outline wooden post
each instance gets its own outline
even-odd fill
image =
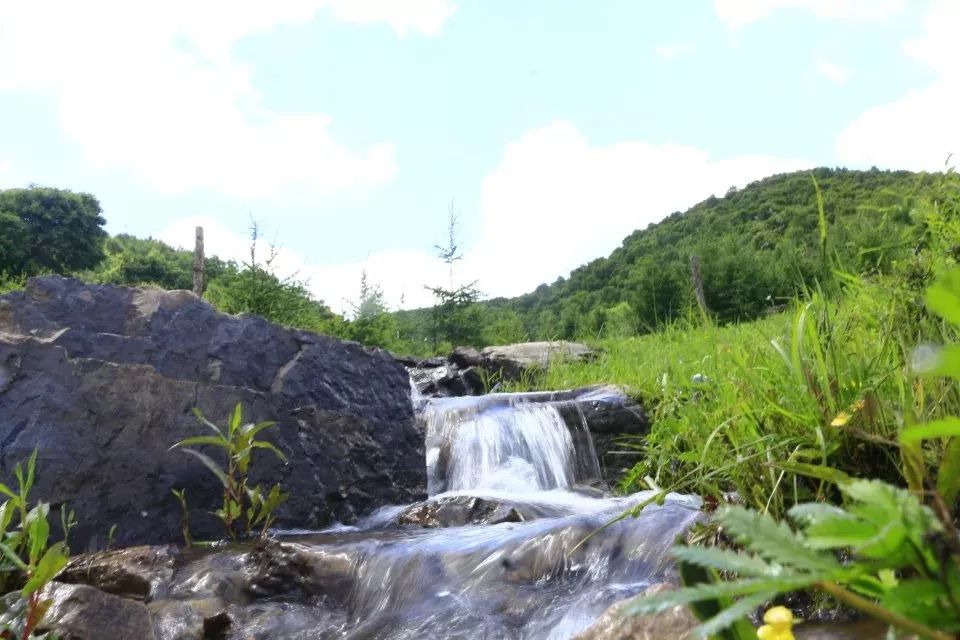
[[[704,318],[709,318],[709,312],[706,303],[702,278],[700,270],[700,263],[698,255],[691,255],[690,261],[691,273],[691,279],[697,301]]]
[[[198,297],[202,297],[204,288],[204,247],[203,228],[197,225],[196,231],[194,257],[193,266],[193,291]]]

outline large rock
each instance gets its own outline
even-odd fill
[[[629,609],[636,600],[673,588],[663,583],[651,587],[639,595],[619,602],[613,605],[592,625],[588,629],[576,636],[574,640],[667,640],[685,640],[691,637],[691,632],[699,623],[686,606],[677,606],[657,614],[645,616],[630,615]]]
[[[551,342],[531,342],[485,347],[481,353],[484,368],[493,373],[499,372],[505,380],[519,380],[525,373],[545,370],[551,362],[559,360],[586,361],[595,357],[593,350],[580,343],[564,341],[553,341]]]
[[[191,507],[191,528],[198,539],[220,536],[220,523],[209,514],[221,501],[219,483],[197,460],[170,448],[175,442],[204,432],[191,412],[195,406],[213,421],[222,424],[236,403],[242,401],[247,419],[279,421],[261,435],[284,451],[290,461],[285,466],[266,451],[255,454],[253,482],[281,483],[291,495],[276,524],[281,527],[320,527],[337,520],[347,521],[382,504],[409,502],[421,497],[425,481],[422,441],[415,427],[407,371],[386,354],[328,337],[278,327],[258,317],[222,315],[189,292],[87,285],[73,279],[39,278],[30,280],[25,291],[0,295],[0,473],[9,476],[16,462],[39,450],[38,479],[32,497],[75,509],[80,525],[70,535],[75,547],[97,546],[115,524],[118,544],[165,543],[180,539],[180,509],[170,490],[185,487]]]

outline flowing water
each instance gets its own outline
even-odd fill
[[[513,521],[432,528],[397,524],[404,507],[386,507],[353,526],[340,526],[318,533],[286,537],[287,549],[294,549],[303,567],[297,575],[303,590],[300,599],[266,598],[236,614],[232,638],[281,638],[299,640],[327,638],[438,639],[568,639],[585,629],[611,604],[663,579],[669,570],[666,551],[698,517],[698,498],[671,494],[662,506],[647,506],[640,515],[597,531],[614,517],[649,497],[646,492],[624,497],[606,497],[596,487],[601,474],[586,425],[567,425],[555,405],[532,403],[520,394],[426,401],[419,417],[425,432],[430,503],[439,504],[468,496],[508,510]],[[198,566],[177,578],[195,596],[205,570]],[[232,562],[225,552],[219,562]]]

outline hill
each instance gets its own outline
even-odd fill
[[[721,323],[757,317],[794,295],[802,286],[812,286],[823,276],[815,179],[822,193],[828,230],[827,249],[847,271],[859,274],[888,270],[894,261],[912,252],[920,237],[913,213],[919,204],[932,196],[941,174],[820,168],[768,177],[720,197],[712,196],[683,212],[674,212],[658,223],[632,233],[608,257],[596,259],[551,284],[540,285],[535,291],[517,298],[491,300],[484,303],[490,316],[510,312],[517,314],[528,337],[538,339],[594,337],[598,335],[629,335],[654,329],[695,308],[690,267],[691,256],[698,257],[708,311]]]

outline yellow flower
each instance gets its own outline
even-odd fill
[[[758,629],[757,634],[759,640],[795,640],[792,630],[794,620],[792,612],[784,606],[776,606],[766,611],[763,618],[765,624]]]

